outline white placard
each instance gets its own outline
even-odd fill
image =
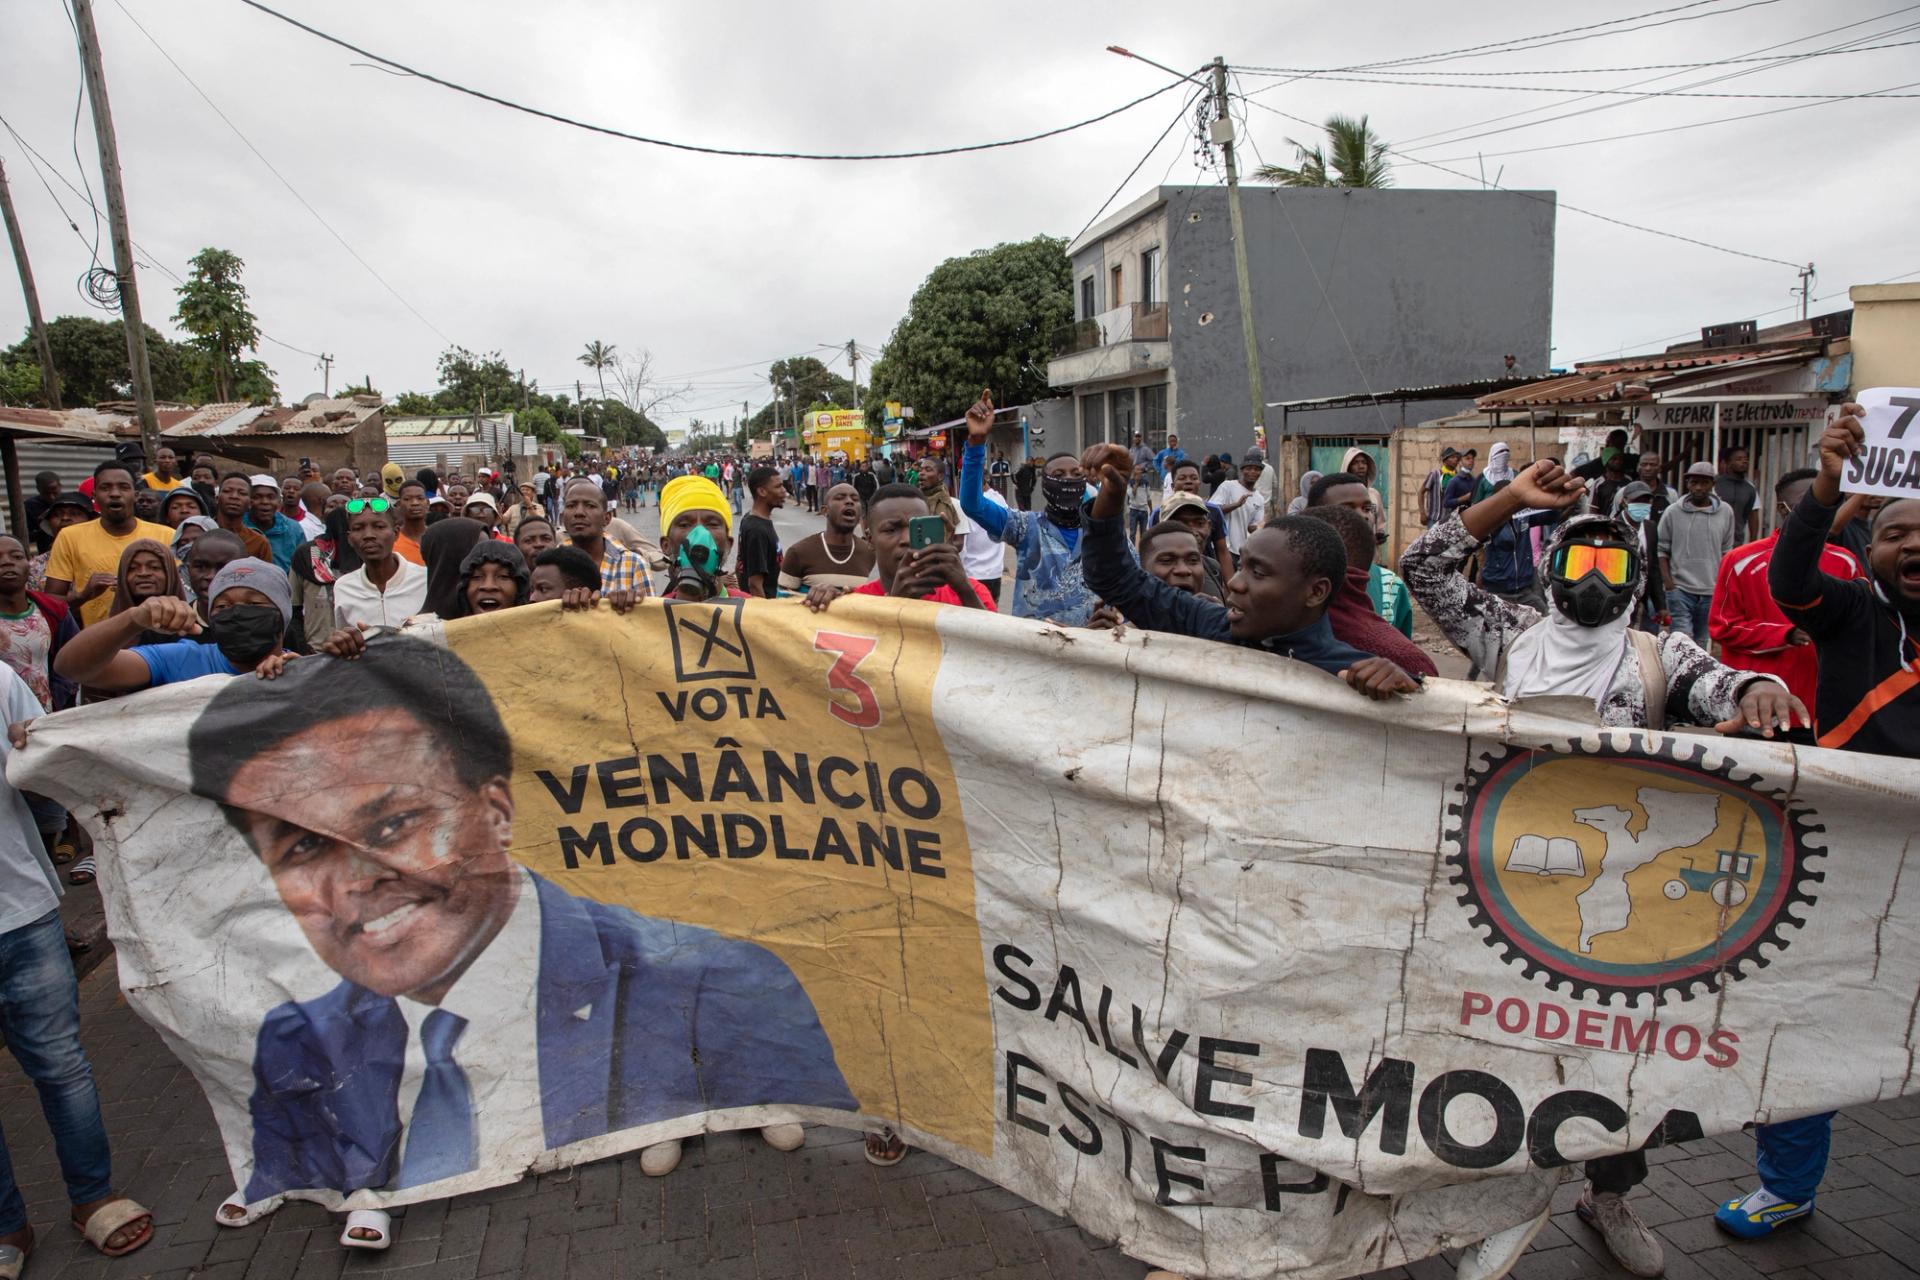
[[[1864,409],[1865,444],[1863,450],[1846,464],[1841,477],[1842,491],[1902,498],[1920,498],[1920,388],[1882,388],[1865,389],[1854,398]]]

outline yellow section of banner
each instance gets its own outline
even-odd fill
[[[648,602],[627,616],[515,610],[511,626],[483,617],[449,624],[447,644],[487,682],[513,740],[514,858],[572,894],[759,943],[788,965],[813,1001],[846,1082],[863,1109],[990,1155],[994,1118],[993,1045],[968,843],[957,784],[932,716],[932,691],[941,656],[932,605],[847,599],[821,615],[795,605],[733,599],[694,604]]]

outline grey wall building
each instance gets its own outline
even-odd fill
[[[1549,368],[1555,210],[1553,192],[1271,188],[1254,185],[1241,188],[1265,401],[1269,403],[1345,393],[1462,382],[1501,375],[1509,355],[1521,371]],[[1057,337],[1049,382],[1074,396],[1079,444],[1126,439],[1137,428],[1157,447],[1173,429],[1190,456],[1251,447],[1253,433],[1225,188],[1157,187],[1071,244],[1076,323]],[[1393,407],[1302,414],[1291,427],[1320,436],[1383,436],[1400,423]],[[1463,402],[1421,405],[1423,418],[1471,406]],[[1271,410],[1268,429],[1279,431],[1279,411]]]

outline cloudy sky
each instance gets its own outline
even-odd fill
[[[1889,0],[1628,0],[1437,5],[1385,0],[1335,7],[1298,0],[1224,0],[1217,4],[933,4],[719,0],[673,5],[597,0],[278,0],[282,11],[387,57],[503,97],[640,134],[751,150],[906,151],[1014,137],[1095,115],[1167,83],[1163,73],[1104,51],[1116,43],[1185,71],[1219,54],[1238,67],[1327,69],[1411,59],[1620,19],[1540,45],[1395,66],[1403,85],[1245,74],[1252,101],[1307,120],[1363,111],[1398,150],[1397,185],[1459,187],[1489,180],[1559,193],[1555,363],[1652,347],[1692,328],[1788,308],[1796,263],[1813,260],[1833,310],[1849,284],[1920,274],[1911,214],[1920,204],[1920,97],[1818,103],[1792,98],[1579,96],[1597,89],[1754,95],[1919,92],[1920,6]],[[720,417],[766,399],[765,362],[848,340],[879,348],[927,272],[943,258],[1040,233],[1076,234],[1176,116],[1179,91],[1060,139],[970,155],[865,164],[709,157],[595,136],[391,74],[234,0],[96,0],[135,237],[150,260],[180,272],[203,245],[237,251],[268,343],[261,349],[290,399],[321,388],[311,351],[335,354],[334,385],[369,374],[381,390],[432,389],[436,353],[451,343],[504,355],[550,391],[589,375],[575,360],[589,338],[652,354],[658,373],[691,389],[663,422]],[[80,70],[62,0],[0,2],[0,116],[76,185],[73,114]],[[89,311],[75,284],[90,262],[13,137],[0,140],[48,315]],[[1177,127],[1126,187],[1121,204],[1157,181],[1197,181],[1191,136]],[[1254,107],[1250,140],[1268,160],[1286,160],[1305,126]],[[141,273],[149,322],[171,332],[172,279],[152,268]],[[1736,256],[1576,214],[1567,205],[1778,261]],[[0,291],[0,334],[23,333],[25,308],[10,281]],[[1899,47],[1674,70],[1633,68],[1792,56],[1869,44]],[[94,220],[84,201],[47,178],[90,242]],[[97,193],[92,136],[83,110],[78,152]],[[189,75],[260,151],[257,157],[188,83]]]

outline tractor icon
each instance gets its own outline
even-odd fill
[[[1705,892],[1722,909],[1732,909],[1742,904],[1748,896],[1747,884],[1752,876],[1754,855],[1737,851],[1717,850],[1715,868],[1710,871],[1697,869],[1690,858],[1678,877],[1667,881],[1663,887],[1664,897],[1678,902],[1692,892]]]

